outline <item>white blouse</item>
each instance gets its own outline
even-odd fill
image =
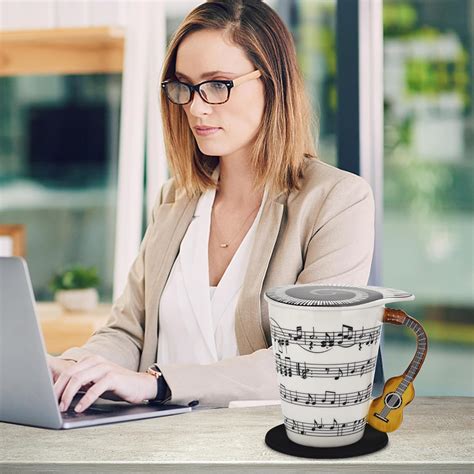
[[[198,201],[193,218],[180,245],[180,250],[172,268],[161,297],[159,309],[159,327],[157,364],[207,364],[239,355],[234,326],[235,308],[239,298],[256,230],[267,194],[266,189],[258,212],[251,227],[248,231],[228,266],[217,287],[209,286],[208,248],[212,208],[217,190],[211,189],[202,194]]]

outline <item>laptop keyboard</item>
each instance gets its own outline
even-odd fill
[[[110,412],[111,410],[110,409],[106,409],[94,407],[91,407],[82,412],[78,413],[73,410],[75,409],[70,407],[66,412],[61,412],[62,417],[66,419],[77,418],[78,418],[90,415],[95,415],[106,412]]]
[[[92,406],[88,408],[82,412],[78,413],[73,410],[78,400],[73,400],[73,402],[70,406],[66,412],[61,412],[62,417],[65,419],[79,418],[87,416],[96,415],[103,413],[109,413],[113,411],[117,411],[117,407],[105,406]]]

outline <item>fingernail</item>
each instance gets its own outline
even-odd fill
[[[60,411],[64,411],[64,403],[61,402],[59,406]]]
[[[82,403],[81,405],[80,403],[76,405],[75,410],[77,412],[81,411],[82,409]]]

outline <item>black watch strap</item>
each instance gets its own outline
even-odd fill
[[[163,375],[161,375],[161,376],[157,378],[157,395],[155,399],[152,401],[163,402],[167,401],[169,400],[171,396],[171,391],[170,393],[169,387]],[[155,366],[160,373],[161,371],[157,365],[155,363]]]

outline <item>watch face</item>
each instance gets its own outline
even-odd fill
[[[155,366],[152,366],[148,368],[146,372],[156,377],[157,379],[162,374],[157,370]]]

